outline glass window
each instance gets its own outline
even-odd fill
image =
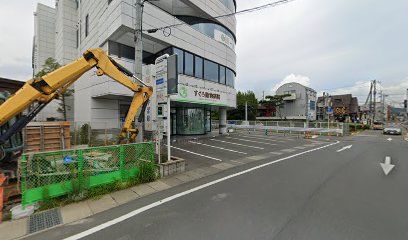
[[[176,113],[177,117],[176,126],[177,124],[177,133],[182,135],[186,135],[205,134],[206,129],[205,128],[205,122],[204,113],[205,115],[204,109],[198,108],[178,108]]]
[[[225,67],[220,65],[219,68],[219,82],[220,84],[224,84],[225,86],[226,82],[226,69]]]
[[[235,77],[235,75],[233,71],[227,68],[226,71],[226,85],[233,87],[234,87]]]
[[[216,63],[206,60],[204,60],[204,79],[206,80],[215,81],[213,82],[218,82],[218,66]]]
[[[119,44],[117,42],[109,41],[108,48],[109,46],[109,55],[113,55],[119,57],[120,57],[119,50]]]
[[[174,54],[177,54],[178,56],[178,70],[179,74],[183,74],[184,72],[184,57],[183,50],[177,49],[179,48],[174,48]]]
[[[235,0],[221,0],[221,1],[227,8],[233,12],[237,11],[236,10]]]
[[[120,53],[121,57],[134,60],[135,58],[135,48],[131,47],[130,47],[126,45],[121,44],[120,47]]]
[[[190,76],[194,76],[194,58],[192,54],[187,52],[185,52],[184,61],[185,59],[184,72],[185,74]]]
[[[197,78],[201,78],[202,80],[203,76],[203,59],[200,57],[196,56],[194,57],[195,59],[195,72],[194,76]]]

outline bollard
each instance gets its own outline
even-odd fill
[[[2,174],[0,174],[0,225],[2,222],[2,217],[3,201],[3,195],[4,191],[3,184],[6,179],[6,177]]]

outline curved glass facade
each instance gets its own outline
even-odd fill
[[[227,8],[233,12],[237,11],[236,10],[236,5],[235,0],[221,0],[221,1]]]
[[[198,31],[214,39],[215,39],[216,30],[224,34],[234,41],[234,46],[236,42],[236,38],[234,34],[229,30],[223,26],[217,23],[207,19],[197,17],[189,16],[175,16],[179,19],[188,24],[193,28]]]

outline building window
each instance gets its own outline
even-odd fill
[[[130,60],[134,60],[135,58],[135,49],[132,47],[115,42],[111,41],[109,41],[108,47],[109,51],[109,55],[111,55],[115,56],[119,58],[125,58]]]
[[[226,82],[226,69],[225,67],[220,65],[219,68],[219,82],[220,84],[224,84],[225,86]]]
[[[87,14],[85,18],[85,37],[87,37],[89,33],[89,14]]]
[[[215,63],[208,60],[204,60],[204,79],[207,80],[208,80],[219,83],[218,82],[219,80],[218,71],[218,65]]]
[[[310,110],[315,110],[316,108],[316,102],[314,101],[310,101]]]
[[[194,58],[192,54],[187,52],[185,52],[184,59],[184,74],[191,76],[194,76]]]
[[[235,12],[236,10],[236,5],[235,0],[221,0],[221,1],[230,11]]]
[[[175,48],[174,49],[174,54],[177,54],[178,56],[178,72],[184,74],[184,57],[183,50],[182,50]]]
[[[197,79],[198,78],[202,79],[203,77],[203,59],[201,57],[195,56],[194,55],[195,62],[194,60],[195,66],[195,68],[194,72],[195,71],[194,75]]]
[[[226,85],[233,87],[234,87],[235,77],[235,75],[233,71],[227,68],[226,71]]]

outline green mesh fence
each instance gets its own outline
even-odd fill
[[[78,194],[87,189],[104,184],[126,179],[136,176],[139,170],[139,165],[148,162],[154,162],[154,143],[143,143],[72,150],[52,152],[28,154],[22,155],[20,167],[21,181],[22,203],[24,205],[71,193]]]

